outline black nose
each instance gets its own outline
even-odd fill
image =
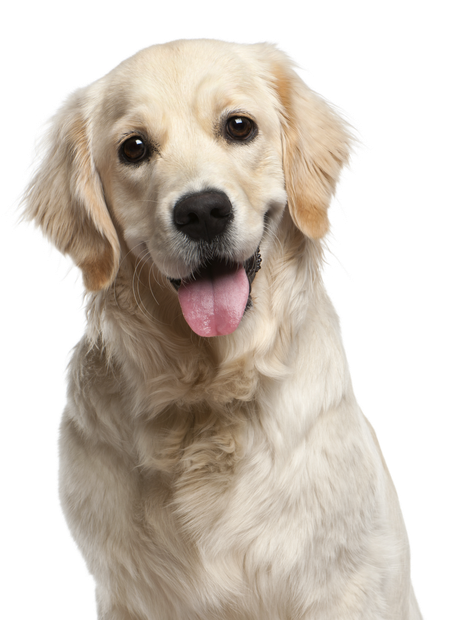
[[[210,241],[215,237],[223,233],[233,217],[231,204],[225,193],[217,191],[204,191],[189,196],[178,201],[174,208],[173,216],[175,225],[178,230],[183,232],[193,239],[198,240]]]

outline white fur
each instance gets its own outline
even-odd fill
[[[182,41],[145,49],[94,84],[72,96],[55,119],[47,156],[28,193],[28,212],[62,251],[69,253],[83,271],[89,295],[87,335],[76,348],[71,364],[68,402],[61,425],[61,498],[68,524],[96,581],[99,619],[108,620],[417,620],[421,617],[410,584],[408,543],[396,495],[373,431],[355,402],[336,315],[320,278],[321,240],[328,227],[327,210],[342,165],[347,161],[350,140],[344,124],[325,102],[303,84],[283,54],[269,45],[242,46],[213,41]],[[236,263],[248,259],[260,244],[263,261],[252,288],[253,305],[233,335],[209,339],[196,336],[183,320],[176,294],[167,278],[186,277],[199,264],[196,250],[182,240],[172,224],[172,207],[182,195],[212,187],[227,193],[235,210],[229,252]],[[221,118],[232,111],[251,114],[259,126],[259,136],[248,145],[230,145],[216,132]],[[139,130],[149,136],[158,149],[142,166],[124,166],[117,156],[117,146],[124,135]]]

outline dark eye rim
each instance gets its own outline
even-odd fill
[[[120,144],[118,151],[121,162],[127,165],[132,165],[136,166],[140,164],[146,160],[151,156],[153,150],[147,139],[142,135],[138,133],[134,133],[126,136]],[[143,152],[139,157],[134,159],[130,158],[126,155],[124,151],[125,145],[133,139],[136,139],[141,141],[144,148]]]
[[[254,119],[245,114],[234,113],[228,116],[227,116],[224,122],[223,132],[224,136],[228,142],[240,144],[246,144],[252,141],[258,134],[258,127]],[[229,125],[231,121],[236,119],[242,119],[248,122],[250,127],[248,133],[244,135],[240,136],[234,135],[230,130]]]

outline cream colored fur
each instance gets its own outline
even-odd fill
[[[299,79],[286,56],[270,45],[236,45],[214,41],[180,41],[143,50],[97,82],[71,96],[55,118],[46,157],[27,194],[27,215],[38,223],[54,244],[82,269],[89,294],[87,333],[72,356],[68,402],[61,425],[60,489],[62,505],[72,533],[96,581],[99,619],[107,620],[418,620],[420,615],[410,583],[409,548],[397,498],[373,432],[354,397],[336,315],[320,280],[321,240],[328,227],[327,210],[342,165],[347,161],[350,141],[345,126],[331,108]],[[234,208],[232,256],[236,262],[248,259],[260,244],[263,262],[252,288],[253,303],[232,335],[207,339],[193,333],[183,318],[174,288],[167,278],[185,278],[195,266],[195,254],[172,226],[172,207],[182,195],[211,187],[226,192]],[[231,111],[250,114],[259,126],[259,136],[248,145],[227,144],[217,130],[221,118]],[[156,152],[143,166],[125,166],[116,153],[122,137],[137,130],[150,138]]]

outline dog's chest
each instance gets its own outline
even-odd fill
[[[272,449],[262,437],[254,435],[253,429],[243,428],[239,425],[208,429],[183,446],[181,458],[167,487],[165,507],[186,540],[194,541],[196,547],[204,553],[216,557],[226,557],[246,554],[253,543],[260,538],[263,531],[270,531],[270,538],[276,537],[280,515],[288,504],[295,503],[293,497],[297,492],[290,483],[280,491],[280,477],[286,474],[287,463],[280,472],[273,461]],[[297,473],[290,466],[290,476],[296,477]],[[147,501],[152,504],[151,493]],[[248,433],[251,437],[248,447]]]

